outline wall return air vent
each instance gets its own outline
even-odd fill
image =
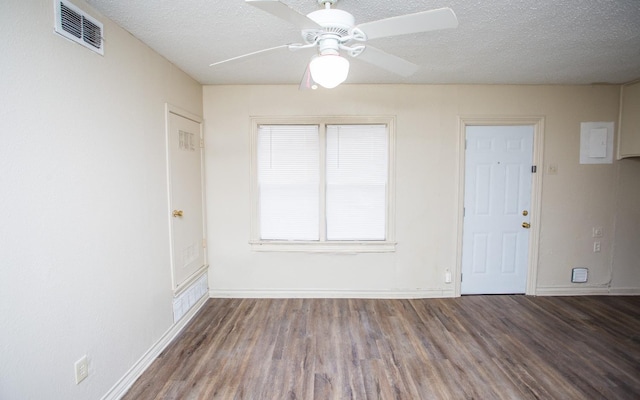
[[[54,0],[55,16],[55,31],[59,34],[96,52],[102,55],[104,54],[103,28],[103,24],[66,0]]]
[[[571,282],[576,283],[584,283],[588,281],[588,269],[586,268],[573,268],[572,271],[572,275]]]

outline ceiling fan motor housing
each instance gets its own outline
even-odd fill
[[[308,14],[307,17],[315,22],[323,28],[323,31],[313,30],[303,30],[302,35],[306,43],[314,43],[321,34],[329,33],[341,37],[348,36],[355,23],[354,16],[345,11],[336,9],[321,9]]]

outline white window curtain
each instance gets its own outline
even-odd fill
[[[327,240],[386,240],[387,193],[389,153],[388,130],[386,125],[328,125],[326,131],[326,224]]]
[[[317,125],[263,125],[258,128],[257,153],[257,176],[259,203],[259,223],[260,239],[264,240],[319,241],[319,196],[320,169],[319,156],[319,130]]]

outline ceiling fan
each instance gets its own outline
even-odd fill
[[[420,66],[366,44],[368,40],[379,38],[457,27],[458,23],[455,13],[449,8],[442,8],[388,18],[356,25],[353,15],[343,10],[331,8],[338,0],[317,0],[322,9],[304,15],[278,0],[244,0],[249,4],[295,25],[300,29],[304,43],[292,43],[261,50],[211,64],[210,67],[242,58],[282,48],[287,48],[292,51],[317,48],[317,54],[311,59],[300,85],[300,89],[317,88],[317,84],[327,88],[333,88],[346,80],[349,69],[349,61],[341,53],[364,61],[403,76],[411,76]]]

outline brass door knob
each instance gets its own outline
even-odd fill
[[[522,225],[523,228],[528,229],[530,228],[530,224],[527,222],[523,222]]]
[[[173,210],[172,214],[174,218],[177,217],[182,217],[183,215],[183,211],[181,210]]]

